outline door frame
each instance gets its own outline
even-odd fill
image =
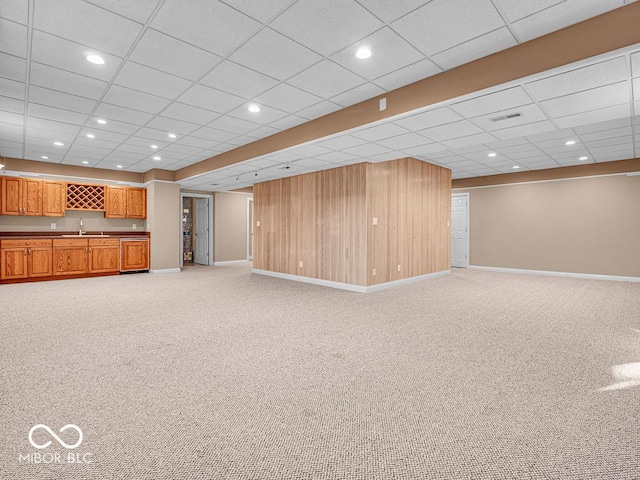
[[[189,198],[204,198],[208,199],[209,211],[209,216],[208,220],[209,224],[208,233],[209,263],[209,265],[214,265],[214,252],[213,248],[214,244],[213,239],[214,239],[213,230],[214,230],[213,213],[214,206],[213,199],[213,195],[191,193],[181,192],[180,195],[179,221],[180,229],[179,228],[180,235],[180,267],[184,267],[184,249],[183,232],[184,228],[182,220],[183,214],[183,200],[185,197]]]
[[[252,195],[247,198],[247,245],[246,249],[247,255],[247,260],[253,260],[253,249],[249,247],[252,246],[252,235],[251,237],[253,218],[251,210],[253,206],[253,202],[254,200]],[[251,255],[248,254],[251,250]]]
[[[466,226],[467,230],[465,250],[466,250],[465,263],[464,267],[457,267],[460,268],[468,268],[470,264],[470,202],[470,192],[462,193],[457,193],[452,190],[451,196],[452,198],[457,196],[458,197],[463,196],[467,198],[466,220]]]

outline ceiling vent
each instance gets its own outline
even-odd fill
[[[513,113],[502,116],[491,118],[491,121],[496,122],[504,121],[507,120],[517,118],[522,116],[522,114],[518,112],[514,113]]]

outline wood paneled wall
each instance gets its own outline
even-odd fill
[[[450,170],[409,158],[376,164],[364,163],[256,184],[254,190],[254,268],[363,286],[372,285],[449,269],[450,255]],[[377,218],[377,225],[373,225],[373,217]]]

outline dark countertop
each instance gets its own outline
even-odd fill
[[[53,232],[49,231],[39,232],[36,231],[32,232],[0,232],[0,240],[46,239],[53,239],[62,238],[67,235],[77,235],[77,232],[72,231],[68,232]],[[82,237],[64,237],[67,238],[120,238],[126,237],[141,238],[150,238],[150,233],[145,231],[137,232],[124,232],[108,231],[104,233],[104,236],[97,236],[91,237],[91,235],[99,235],[104,232],[97,231],[95,232],[89,231],[91,232],[85,232]]]

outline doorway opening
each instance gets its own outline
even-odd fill
[[[467,268],[469,265],[469,193],[463,193],[459,194],[452,194],[451,203],[451,267]]]
[[[181,266],[187,266],[191,264],[209,265],[213,264],[213,195],[187,194],[181,194],[182,207],[180,220],[182,237],[180,254],[181,258]]]

